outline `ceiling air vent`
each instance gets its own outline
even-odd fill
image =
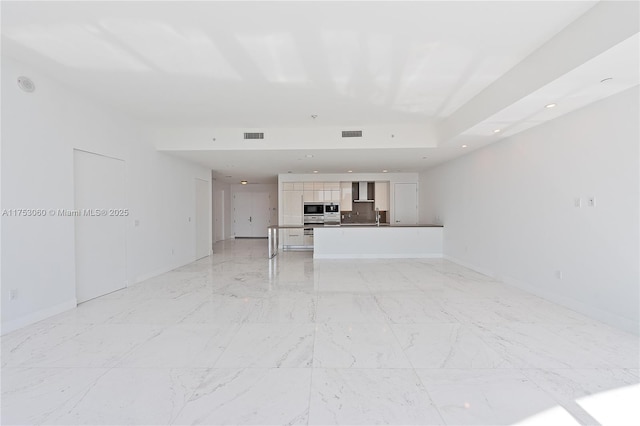
[[[362,137],[362,131],[342,131],[342,136],[343,138],[352,137]]]
[[[264,133],[244,133],[244,138],[245,140],[250,139],[264,139]]]

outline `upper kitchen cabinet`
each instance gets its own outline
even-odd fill
[[[353,201],[352,182],[341,182],[340,185],[341,198],[340,199],[340,207],[341,211],[352,211],[353,208],[352,203]]]
[[[390,190],[390,186],[388,180],[383,182],[375,182],[375,191],[374,198],[375,208],[381,211],[389,211],[390,207],[390,198],[389,194]]]
[[[341,194],[340,193],[340,182],[324,182],[324,201],[327,202],[340,203]]]
[[[317,201],[316,199],[316,195],[314,189],[314,183],[312,182],[304,182],[303,187],[303,201],[306,202],[312,202]]]
[[[304,184],[301,182],[284,182],[283,185],[283,190],[285,191],[298,190],[302,191],[304,188]]]

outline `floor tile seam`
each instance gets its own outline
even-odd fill
[[[426,388],[420,379],[419,375],[417,373],[415,366],[402,344],[402,343],[393,327],[391,323],[386,323],[392,333],[397,344],[401,351],[402,351],[403,355],[410,366],[414,374],[419,380],[426,392],[427,390]],[[431,397],[428,392],[427,393],[430,400],[434,407],[436,407]],[[441,419],[444,421],[441,414],[438,409],[438,413]]]
[[[554,327],[548,327],[553,324],[543,323],[537,323],[505,322],[504,325],[516,324],[517,325],[524,325],[541,326],[546,338],[548,334],[566,343],[568,343],[576,349],[578,349],[583,353],[588,353],[594,356],[591,352],[592,346],[590,345],[582,344],[574,340],[568,340],[566,337],[555,331]],[[593,367],[596,368],[603,369],[630,368],[630,367],[618,365],[613,365],[607,356],[600,354],[595,354],[598,367]],[[504,340],[501,335],[490,329],[486,326],[491,324],[479,323],[478,326],[485,326],[484,328],[493,338],[492,340]],[[495,351],[494,346],[498,343],[494,342],[484,342],[488,345]],[[515,342],[519,345],[522,345],[522,342]]]
[[[430,402],[432,406],[435,410],[439,417],[443,426],[447,424],[439,406],[435,402],[432,396],[424,382],[417,369],[414,367],[412,370],[414,375],[418,380],[422,387]],[[441,369],[435,369],[438,370],[443,370]],[[413,366],[413,363],[410,364]]]
[[[227,351],[240,332],[244,324],[244,322],[240,323],[235,323],[233,324],[237,324],[236,330],[233,334],[233,336],[229,339],[224,348],[212,363],[210,368],[215,368],[215,366],[220,360]]]
[[[592,417],[590,413],[582,407],[574,400],[567,400],[558,396],[554,393],[546,389],[541,385],[529,374],[532,370],[537,371],[544,371],[555,370],[553,369],[531,368],[522,368],[518,369],[525,378],[537,388],[557,403],[557,406],[563,408],[577,423],[584,424],[573,412],[573,410],[579,411],[581,415],[591,420],[590,424],[600,424],[596,419]],[[567,403],[569,403],[571,407],[566,407]],[[564,369],[568,371],[573,369]]]
[[[170,327],[164,326],[155,332],[154,332],[143,341],[138,342],[132,346],[129,350],[124,353],[117,358],[112,367],[113,368],[120,366],[134,351],[158,337]],[[155,326],[158,327],[158,325]]]

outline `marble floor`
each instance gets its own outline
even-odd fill
[[[74,309],[2,337],[2,424],[114,425],[135,424],[361,425],[370,424],[423,425],[569,424],[640,424],[639,337],[618,330],[444,260],[402,260],[314,261],[308,252],[284,252],[271,261],[266,259],[267,240],[231,240],[216,244],[214,255],[128,288],[85,303]]]

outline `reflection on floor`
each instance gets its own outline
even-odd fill
[[[2,337],[2,424],[497,424],[537,421],[546,424],[606,424],[614,415],[640,425],[637,395],[631,404],[622,397],[610,398],[603,408],[592,400],[613,391],[620,395],[637,394],[639,375],[638,337],[612,328],[444,260],[396,260],[314,261],[309,252],[286,252],[268,261],[266,240],[234,240],[218,243],[212,256],[120,291],[82,304],[78,308]]]

